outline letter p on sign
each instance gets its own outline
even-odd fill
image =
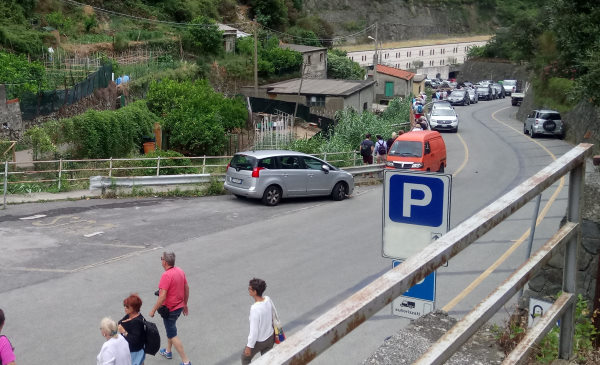
[[[441,180],[424,176],[414,175],[393,175],[390,180],[389,198],[390,202],[389,207],[389,219],[394,222],[436,227],[441,226],[443,219],[444,193],[444,184]]]
[[[410,218],[411,214],[411,206],[426,206],[430,204],[432,199],[432,194],[431,190],[427,185],[410,183],[405,183],[403,193],[404,199],[402,203],[403,209],[403,216]],[[412,193],[414,191],[420,192],[424,195],[419,198],[415,198]]]

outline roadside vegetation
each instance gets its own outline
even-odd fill
[[[593,319],[597,318],[597,313],[594,314],[590,313],[588,301],[579,293],[576,306],[575,317],[574,353],[575,363],[583,365],[594,365],[600,363],[600,351],[595,347],[594,343],[598,340],[597,336],[599,335],[593,323]],[[516,314],[508,321],[505,326],[493,326],[492,330],[500,346],[503,350],[505,354],[509,354],[524,337],[527,331],[528,321],[527,315],[522,315]],[[535,346],[528,363],[531,364],[549,364],[558,359],[558,350],[560,329],[558,326],[554,326],[538,345]]]
[[[498,2],[498,17],[502,25],[486,46],[472,49],[469,57],[499,58],[519,62],[528,62],[535,76],[532,83],[534,88],[536,104],[563,112],[569,110],[581,100],[587,100],[600,107],[600,35],[596,25],[600,12],[600,8],[596,1],[589,0],[574,2],[562,0],[516,0],[508,2]]]

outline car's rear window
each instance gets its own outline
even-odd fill
[[[489,90],[488,87],[478,87],[477,90],[480,91],[487,91]]]
[[[516,84],[516,80],[504,80],[503,85],[510,86],[515,86]]]
[[[256,165],[256,158],[249,156],[241,154],[237,154],[235,155],[234,155],[230,163],[231,167],[236,169],[237,170],[252,170]]]
[[[463,97],[465,93],[465,91],[461,91],[463,90],[459,91],[453,91],[451,94],[451,96],[454,96]]]
[[[559,113],[542,113],[540,116],[541,119],[550,120],[561,120],[561,117]]]
[[[455,113],[453,109],[447,108],[437,108],[432,112],[432,116],[455,116]]]
[[[416,141],[395,141],[392,146],[388,154],[388,155],[392,156],[415,157],[422,157],[422,142]]]

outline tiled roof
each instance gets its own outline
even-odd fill
[[[379,64],[377,66],[377,72],[388,75],[400,78],[408,81],[412,79],[415,75],[416,74],[409,71],[408,71]]]
[[[281,48],[293,50],[301,53],[312,52],[322,50],[326,50],[326,47],[316,47],[303,45],[282,43],[280,46]]]
[[[363,81],[359,80],[322,79],[303,79],[301,94],[306,95],[326,95],[347,96],[374,84],[374,81],[370,80]],[[297,94],[300,86],[300,79],[293,79],[272,84],[260,86],[266,88],[268,93],[281,94]]]

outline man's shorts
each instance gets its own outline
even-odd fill
[[[163,321],[168,339],[170,339],[177,336],[177,333],[176,322],[178,318],[181,314],[183,310],[183,307],[170,312],[168,318],[163,318]]]
[[[367,156],[362,156],[363,158],[363,163],[368,164],[373,164],[373,156],[371,155]]]

